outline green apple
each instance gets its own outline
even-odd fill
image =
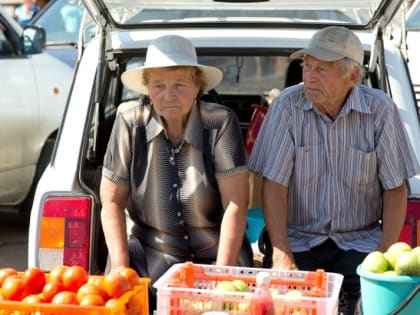
[[[385,271],[389,270],[389,263],[385,256],[382,252],[378,251],[374,251],[374,252],[369,253],[364,259],[361,264],[361,269],[366,272],[381,273],[385,272]]]
[[[420,257],[420,246],[418,246],[414,248],[411,250],[414,252]]]
[[[412,251],[408,251],[400,254],[397,258],[395,265],[395,273],[398,275],[419,276],[420,276],[420,262],[416,253]]]
[[[382,275],[387,276],[395,276],[397,275],[395,271],[396,270],[388,270],[383,273],[382,274]]]
[[[245,281],[244,281],[241,279],[236,279],[231,281],[231,282],[237,289],[237,291],[244,292],[249,292],[249,288]]]
[[[237,291],[237,289],[231,281],[219,281],[215,288],[216,291]]]
[[[233,284],[231,281],[219,281],[215,288],[215,291],[230,292],[236,292],[237,290],[237,289]],[[234,303],[227,302],[223,302],[222,306],[222,310],[232,310],[234,307]]]
[[[404,252],[410,251],[412,250],[411,246],[404,242],[396,242],[390,246],[384,254],[390,265],[392,269],[395,269],[395,264],[397,259],[400,254]]]

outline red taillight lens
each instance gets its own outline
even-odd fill
[[[405,222],[402,231],[400,235],[400,241],[404,241],[413,247],[420,246],[420,200],[409,200],[407,206],[407,212]]]
[[[42,269],[48,270],[58,265],[78,265],[84,267],[87,271],[89,267],[90,232],[91,224],[91,213],[92,201],[90,197],[82,196],[80,197],[49,197],[45,200],[41,222],[41,227],[39,243],[40,251],[39,255],[40,265]]]

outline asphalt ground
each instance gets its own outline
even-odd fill
[[[21,220],[17,213],[12,210],[2,210],[0,212],[0,268],[7,267],[12,267],[19,271],[25,270],[27,266],[27,254],[28,228]]]

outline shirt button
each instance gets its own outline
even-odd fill
[[[184,224],[184,222],[185,221],[181,220],[180,219],[179,224],[183,225],[181,224]]]
[[[175,183],[171,186],[174,188],[177,188],[178,187],[177,183]]]
[[[184,235],[184,239],[187,240],[188,240],[189,236],[188,238],[188,235]]]
[[[177,216],[180,217],[181,216],[181,212],[177,212]]]
[[[191,253],[190,256],[192,258],[196,257],[195,256],[194,253]]]

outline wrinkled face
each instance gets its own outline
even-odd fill
[[[346,98],[348,93],[357,81],[356,80],[355,73],[343,73],[343,69],[338,62],[331,62],[323,61],[309,55],[305,55],[303,63],[303,73],[304,91],[308,100],[313,102],[317,107],[324,108],[336,108],[342,106]]]
[[[199,91],[199,87],[194,78],[192,68],[178,68],[165,68],[153,69],[149,71],[149,77],[147,85],[150,99],[157,113],[167,122],[174,120],[186,119],[187,116],[191,109],[191,108],[195,101]]]

